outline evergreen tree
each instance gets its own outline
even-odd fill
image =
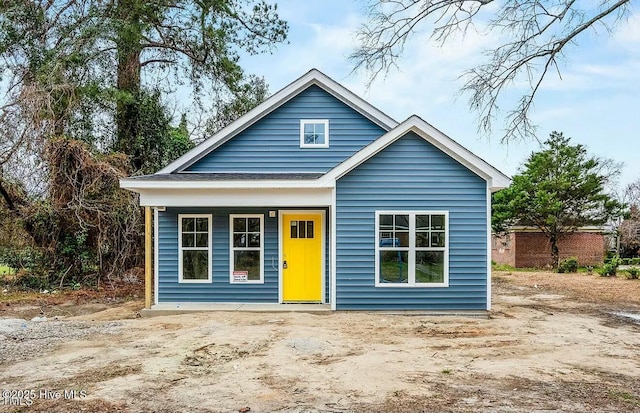
[[[601,225],[622,214],[624,206],[605,192],[605,185],[619,172],[619,167],[608,168],[611,163],[588,155],[586,148],[582,145],[571,145],[569,138],[564,137],[562,133],[553,132],[543,145],[541,150],[530,155],[519,173],[514,176],[510,186],[494,194],[493,203],[492,225],[495,232],[503,232],[515,224],[535,226],[550,240],[553,267],[557,268],[559,260],[558,240],[565,234],[573,232],[583,225]]]

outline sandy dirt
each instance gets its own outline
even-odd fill
[[[326,314],[215,312],[136,319],[139,301],[79,316],[58,317],[66,321],[99,329],[81,339],[71,339],[38,352],[0,365],[0,389],[36,390],[31,406],[3,405],[0,398],[0,411],[239,412],[423,412],[579,412],[640,411],[640,325],[612,313],[619,311],[640,312],[640,281],[544,273],[499,273],[494,275],[493,308],[489,319],[362,312],[339,312]],[[99,326],[108,326],[108,333],[100,333]],[[610,293],[621,290],[620,300]]]

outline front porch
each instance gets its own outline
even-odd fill
[[[163,316],[184,314],[198,312],[213,312],[211,311],[224,312],[291,312],[322,313],[332,312],[330,304],[281,304],[259,303],[188,303],[159,303],[141,311],[141,316],[146,317]]]

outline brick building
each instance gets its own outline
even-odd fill
[[[518,268],[544,268],[552,265],[550,241],[538,229],[523,227],[514,227],[511,232],[501,237],[492,234],[492,260],[499,264],[506,264]],[[606,250],[605,238],[602,228],[597,227],[584,227],[573,233],[567,234],[561,237],[558,243],[560,255],[560,261],[570,257],[577,257],[579,266],[599,265],[603,263]]]

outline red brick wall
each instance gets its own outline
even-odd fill
[[[492,260],[498,263],[504,263],[519,268],[540,268],[551,266],[551,249],[549,241],[543,234],[535,232],[511,232],[510,237],[510,248],[506,248],[499,238],[493,245],[498,248],[492,248]],[[596,265],[602,264],[605,251],[605,242],[604,237],[601,233],[578,232],[565,235],[559,240],[560,261],[570,257],[577,257],[579,266]]]
[[[510,266],[515,267],[515,242],[517,241],[513,234],[506,234],[506,235],[499,237],[492,235],[492,261],[493,261],[499,264],[505,264]]]

